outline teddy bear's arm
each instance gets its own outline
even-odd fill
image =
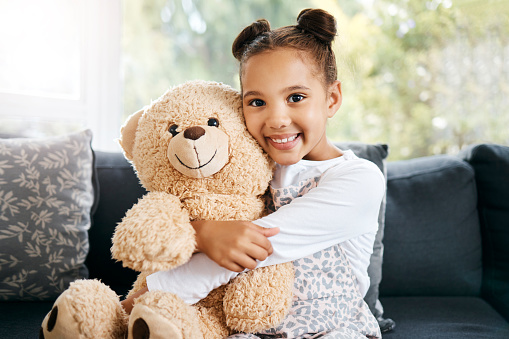
[[[195,231],[190,223],[189,214],[183,207],[179,199],[172,195],[162,192],[149,192],[134,205],[126,214],[122,221],[117,225],[113,239],[112,253],[114,258],[123,262],[123,266],[139,271],[147,271],[151,272],[171,269],[188,261],[196,247],[195,236]]]

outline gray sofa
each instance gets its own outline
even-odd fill
[[[379,298],[383,307],[383,316],[393,319],[396,324],[394,329],[384,334],[383,338],[509,338],[509,147],[496,145],[474,145],[463,151],[457,156],[436,156],[386,163],[387,189],[385,227],[380,234],[384,236],[382,282],[371,289]],[[89,231],[90,249],[86,262],[90,277],[100,279],[122,295],[128,290],[137,275],[110,259],[111,237],[116,224],[144,192],[131,167],[120,153],[95,152],[96,199],[98,203],[93,213],[93,223]],[[37,338],[41,321],[52,305],[52,301],[40,302],[0,302],[0,338]]]

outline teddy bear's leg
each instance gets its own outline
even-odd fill
[[[220,287],[212,292],[204,299],[197,304],[192,306],[187,304],[175,295],[167,292],[157,291],[148,292],[137,298],[129,320],[128,339],[139,339],[146,338],[155,339],[162,338],[195,339],[201,338],[212,339],[219,339],[227,337],[231,332],[226,326],[222,301],[224,294],[224,287]]]
[[[226,317],[224,313],[224,297],[227,289],[227,285],[224,285],[217,288],[210,292],[207,297],[199,301],[195,306],[197,310],[199,318],[201,322],[202,331],[204,335],[204,338],[224,338],[233,333],[226,323]]]
[[[294,270],[293,263],[288,263],[260,268],[247,272],[238,276],[229,284],[224,297],[224,310],[228,327],[240,332],[255,333],[275,327],[281,323],[286,316],[292,304],[293,297],[294,277]]]
[[[124,338],[127,327],[128,317],[121,305],[118,297],[115,292],[98,280],[78,280],[70,285],[68,289],[61,294],[54,304],[52,309],[44,319],[40,331],[39,338],[49,339],[64,338],[88,339],[90,338],[113,339],[120,339]]]
[[[147,338],[154,339],[170,339],[203,338],[200,323],[196,309],[191,306],[186,304],[179,298],[173,294],[161,291],[153,291],[144,294],[135,300],[135,303],[129,319],[128,332],[128,339],[143,339]]]

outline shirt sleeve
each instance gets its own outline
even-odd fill
[[[273,254],[264,261],[259,263],[258,267],[267,266],[296,260],[336,244],[369,232],[376,233],[378,226],[378,213],[385,189],[385,182],[381,173],[375,165],[364,160],[355,160],[345,169],[332,168],[324,173],[317,186],[301,197],[296,198],[290,203],[280,208],[275,212],[253,223],[266,228],[279,227],[281,231],[275,236],[270,238],[273,248]],[[194,254],[189,262],[173,270],[154,273],[147,278],[148,290],[163,290],[176,294],[186,302],[192,304],[207,296],[209,292],[233,279],[238,273],[230,271],[218,265],[204,254]]]
[[[232,279],[236,277],[239,273],[228,270],[220,266],[209,258],[203,253],[197,253],[186,263],[172,270],[166,271],[159,271],[148,276],[146,280],[149,291],[156,290],[161,290],[175,294],[188,304],[193,304],[204,298],[214,289],[229,282]]]
[[[281,232],[270,238],[273,249],[273,254],[257,266],[262,267],[292,261],[312,254],[329,247],[368,233],[376,233],[378,229],[378,215],[381,202],[385,193],[385,181],[381,172],[375,164],[365,160],[360,159],[349,161],[348,169],[334,167],[325,172],[317,186],[304,195],[295,199],[289,204],[283,206],[273,213],[252,223],[266,228],[279,227]]]

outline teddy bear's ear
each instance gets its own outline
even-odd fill
[[[121,136],[119,140],[119,144],[124,149],[125,155],[128,160],[132,160],[132,154],[136,133],[137,128],[139,120],[144,112],[144,108],[128,117],[127,121],[121,128]]]

